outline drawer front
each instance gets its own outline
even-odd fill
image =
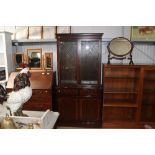
[[[39,104],[34,103],[34,105],[31,101],[31,103],[28,103],[24,105],[23,109],[26,110],[40,111],[46,111],[47,109],[51,109],[51,105],[46,104],[42,104],[38,103]]]
[[[28,110],[44,111],[48,109],[51,109],[52,105],[52,101],[51,90],[47,90],[45,89],[46,90],[37,89],[33,89],[32,92],[32,96],[28,102],[26,103],[25,104],[23,109]]]
[[[44,89],[46,90],[42,90],[36,89],[38,90],[32,90],[32,96],[39,97],[41,97],[41,95],[46,96],[51,96],[51,90],[48,90]]]
[[[63,88],[57,90],[58,94],[58,95],[63,96],[76,96],[77,94],[77,89]]]
[[[101,96],[102,92],[100,89],[86,89],[84,88],[79,90],[79,95],[81,96],[92,97],[96,97]]]
[[[41,97],[31,97],[31,99],[27,102],[30,102],[38,104],[38,103],[42,104],[51,103],[52,98],[47,96],[48,97],[44,96],[39,96]]]

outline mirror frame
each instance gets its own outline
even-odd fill
[[[110,64],[110,60],[113,59],[121,60],[125,59],[129,59],[130,60],[129,64],[133,64],[132,56],[133,44],[131,41],[124,37],[115,37],[117,38],[113,38],[109,43],[107,46],[108,52],[109,53],[108,56],[108,60],[107,64]],[[111,52],[110,46],[111,42],[117,39],[123,39],[127,41],[131,44],[131,48],[127,53],[120,55],[121,54],[117,55],[115,52],[114,54],[112,50]],[[129,55],[128,57],[126,56]]]
[[[33,48],[35,49],[29,48],[31,49],[27,49],[27,63],[31,71],[32,70],[37,70],[42,69],[42,49],[40,48]],[[32,52],[36,53],[40,53],[40,66],[38,67],[32,67],[29,62],[29,53],[33,53]]]
[[[22,62],[20,63],[24,63],[24,53],[18,52],[16,52],[15,55],[15,65],[17,70],[20,69],[22,69],[22,67],[17,66],[16,56],[19,55],[23,56],[22,57]]]

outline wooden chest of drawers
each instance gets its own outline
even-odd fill
[[[51,89],[52,85],[52,72],[44,72],[38,71],[34,71],[30,73],[32,74],[31,75],[30,79],[32,90],[32,96],[30,100],[24,105],[24,110],[42,111],[44,111],[48,109],[52,109],[52,93]],[[19,72],[12,72],[9,78],[7,85],[7,91],[12,91],[14,78],[15,78],[18,73]]]

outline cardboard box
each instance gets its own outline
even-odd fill
[[[29,126],[33,126],[34,129],[50,129],[54,128],[56,122],[59,116],[59,113],[58,112],[54,112],[49,110],[44,111],[46,112],[40,111],[29,111],[23,110],[23,113],[27,115],[28,115],[28,117],[16,116],[8,116],[12,118],[14,122],[18,129],[26,129],[31,127]],[[2,120],[5,116],[0,115],[0,123]]]

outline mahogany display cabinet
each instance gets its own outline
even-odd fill
[[[57,40],[57,47],[58,69],[58,75],[57,98],[57,107],[60,114],[59,120],[58,122],[58,126],[71,127],[101,128],[102,126],[102,96],[101,73],[101,47],[102,34],[98,33],[98,34],[92,33],[94,34],[83,34],[56,34]]]

